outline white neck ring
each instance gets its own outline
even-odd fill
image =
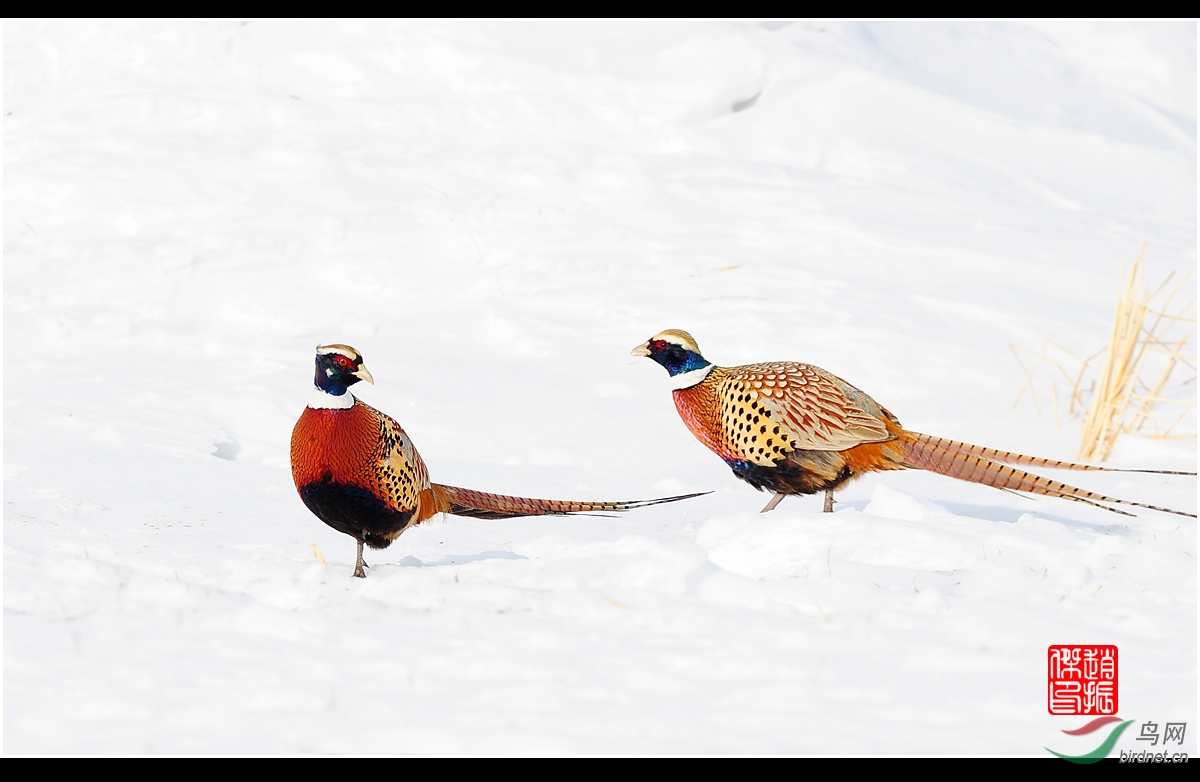
[[[348,409],[353,407],[355,400],[354,396],[348,391],[339,396],[332,395],[317,387],[314,387],[310,396],[308,407],[316,409]]]
[[[680,390],[692,387],[702,382],[714,368],[715,365],[710,364],[702,368],[674,375],[670,378],[672,390]]]

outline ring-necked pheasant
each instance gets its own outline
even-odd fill
[[[1125,515],[1132,515],[1101,503],[1131,505],[1196,518],[1195,514],[1108,497],[1031,474],[1009,465],[1022,465],[1059,469],[1193,475],[1197,473],[1156,470],[1120,470],[1038,458],[963,443],[905,430],[896,417],[865,393],[821,368],[796,362],[773,362],[731,367],[717,367],[702,356],[694,338],[686,332],[670,328],[632,350],[630,355],[650,357],[669,371],[677,411],[696,438],[725,461],[736,476],[758,489],[775,493],[762,512],[772,510],[786,495],[825,493],[824,512],[832,512],[834,491],[863,473],[886,470],[921,469],[998,488],[1079,501]]]
[[[294,428],[291,443],[292,475],[303,503],[324,523],[358,540],[355,576],[364,577],[363,544],[380,550],[390,545],[401,533],[439,513],[490,519],[543,515],[565,515],[594,511],[621,511],[700,496],[693,494],[642,501],[612,502],[558,501],[505,496],[431,483],[425,465],[403,428],[393,419],[355,398],[347,388],[361,380],[375,383],[360,354],[348,345],[334,344],[316,347],[315,387],[309,403]]]

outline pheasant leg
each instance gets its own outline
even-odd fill
[[[826,490],[824,503],[823,512],[828,513],[833,512],[834,499],[832,490]]]
[[[365,573],[363,569],[367,565],[363,560],[363,539],[357,539],[357,558],[356,565],[353,576],[361,578],[365,578]]]
[[[765,513],[774,509],[782,500],[786,495],[782,493],[776,493],[764,508],[759,513]]]

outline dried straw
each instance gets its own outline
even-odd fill
[[[1042,365],[1058,370],[1051,377],[1051,395],[1056,425],[1060,427],[1056,375],[1060,374],[1070,384],[1068,415],[1082,409],[1086,391],[1091,393],[1081,426],[1081,441],[1077,460],[1101,462],[1107,459],[1120,435],[1136,431],[1150,437],[1195,439],[1195,435],[1179,435],[1171,433],[1195,405],[1195,399],[1173,399],[1162,396],[1174,370],[1181,364],[1195,371],[1194,356],[1183,353],[1189,335],[1168,339],[1167,335],[1175,325],[1196,321],[1184,316],[1195,305],[1195,299],[1172,311],[1173,303],[1188,281],[1190,272],[1172,289],[1161,307],[1152,310],[1151,304],[1167,287],[1174,275],[1170,275],[1153,291],[1143,287],[1145,244],[1134,261],[1123,270],[1119,296],[1107,347],[1082,360],[1069,350],[1049,340],[1045,340],[1031,369],[1022,361],[1017,347],[1010,345],[1027,378],[1018,395],[1014,407],[1028,388],[1036,409],[1040,409],[1034,389],[1034,379]],[[1161,432],[1153,416],[1158,405],[1163,402],[1184,404],[1184,410]],[[1063,365],[1047,356],[1050,347],[1061,352],[1081,365],[1074,377]],[[1083,388],[1084,376],[1095,371],[1093,362],[1103,355],[1103,360],[1089,388]],[[1149,384],[1143,378],[1156,365],[1159,371]],[[1145,432],[1148,423],[1154,433]]]

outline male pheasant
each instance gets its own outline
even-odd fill
[[[725,461],[736,476],[757,489],[775,493],[762,512],[772,510],[786,495],[825,492],[824,512],[832,512],[834,491],[863,473],[886,470],[921,469],[998,488],[1078,501],[1126,515],[1132,515],[1101,503],[1131,505],[1196,518],[1194,514],[1104,496],[1018,470],[1008,464],[1058,469],[1133,472],[1192,475],[1196,473],[1153,470],[1121,470],[1070,463],[1000,451],[905,430],[896,417],[865,393],[821,368],[796,362],[774,362],[732,367],[717,367],[703,357],[694,338],[686,332],[670,328],[633,349],[631,355],[649,357],[664,367],[672,378],[673,397],[680,416],[696,438]]]
[[[357,350],[346,345],[334,344],[316,347],[315,387],[309,403],[294,428],[291,441],[291,462],[294,481],[302,501],[323,523],[358,540],[355,576],[364,577],[363,544],[379,550],[388,547],[401,533],[439,513],[490,519],[543,515],[564,515],[593,511],[621,511],[699,496],[692,494],[642,501],[612,502],[558,501],[505,496],[431,483],[425,465],[403,428],[393,419],[354,397],[347,388],[361,380],[375,383]]]

